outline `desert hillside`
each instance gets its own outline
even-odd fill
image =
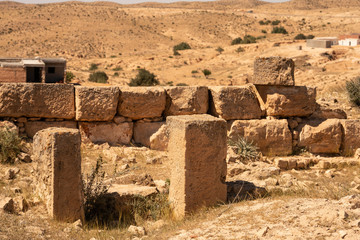
[[[338,8],[340,1],[302,1],[294,0],[283,3],[270,3],[254,0],[222,0],[213,2],[181,2],[169,4],[148,3],[129,5],[122,5],[110,2],[98,2],[94,3],[70,2],[51,4],[21,4],[13,2],[1,2],[0,15],[0,57],[65,57],[68,61],[68,70],[74,73],[78,82],[86,83],[90,73],[89,66],[95,64],[109,76],[109,83],[125,85],[135,76],[138,68],[146,68],[155,74],[163,85],[181,83],[191,85],[235,85],[247,82],[253,73],[253,62],[257,56],[277,56],[292,57],[296,62],[296,84],[318,87],[320,94],[325,86],[341,86],[347,80],[359,75],[360,47],[334,47],[330,49],[317,49],[307,48],[304,40],[294,41],[294,37],[298,34],[320,36],[336,36],[360,31],[360,6],[358,0],[341,1],[342,10]],[[236,45],[230,45],[233,39],[239,37],[243,38],[247,33],[257,38],[256,43]],[[186,41],[192,48],[182,52],[177,56],[173,55],[173,46]],[[273,27],[284,27],[289,34],[272,34]],[[212,74],[207,78],[203,77],[202,69],[209,69]],[[332,60],[325,56],[325,52],[335,56]],[[296,50],[301,46],[303,50]]]

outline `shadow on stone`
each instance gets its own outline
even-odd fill
[[[227,188],[227,201],[228,203],[232,203],[241,201],[246,200],[251,200],[264,197],[269,194],[265,188],[255,186],[252,182],[237,180],[239,181],[226,182]]]

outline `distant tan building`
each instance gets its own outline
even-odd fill
[[[337,37],[318,37],[314,38],[314,40],[329,41],[331,41],[331,45],[337,45],[339,44],[338,39]]]
[[[25,82],[42,83],[55,83],[64,82],[66,66],[66,60],[61,58],[38,58],[32,59],[10,58],[0,58],[0,82]]]
[[[356,33],[352,33],[354,34],[347,35],[343,35],[339,36],[339,45],[344,46],[355,46],[360,45],[360,34]]]
[[[322,40],[312,39],[308,39],[307,42],[307,47],[316,48],[331,48],[332,44],[332,41],[330,40]]]

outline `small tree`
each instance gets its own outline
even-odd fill
[[[88,80],[91,82],[103,83],[107,83],[108,77],[106,73],[102,71],[98,71],[96,72],[95,72],[91,74],[90,75]]]
[[[233,39],[231,43],[231,45],[235,45],[243,43],[242,42],[242,38],[240,37]]]
[[[127,85],[132,86],[152,86],[159,85],[159,81],[154,74],[145,69],[141,68],[139,70],[138,68],[138,73],[135,78],[131,79],[130,83]]]
[[[296,40],[301,40],[306,39],[306,36],[304,34],[300,33],[301,34],[297,34],[294,38]]]
[[[207,69],[203,69],[202,71],[205,77],[208,78],[209,75],[211,75],[211,71]]]

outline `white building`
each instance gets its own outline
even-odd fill
[[[355,46],[360,45],[360,34],[353,34],[349,35],[343,35],[339,36],[339,45],[344,46]]]

